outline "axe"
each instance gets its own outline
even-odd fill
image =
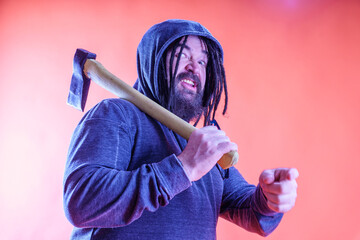
[[[70,90],[67,102],[70,105],[82,111],[84,110],[85,105],[90,84],[90,79],[102,87],[116,95],[132,103],[145,113],[163,124],[178,134],[185,139],[188,140],[191,134],[196,128],[192,125],[177,116],[152,100],[139,92],[118,78],[103,67],[102,64],[95,60],[96,56],[95,54],[82,49],[77,49],[74,57],[73,66],[73,73],[71,81]],[[236,151],[232,151],[222,156],[218,163],[224,170],[236,164],[238,160],[238,154]]]

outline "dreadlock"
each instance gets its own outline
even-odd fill
[[[224,91],[225,97],[224,108],[222,114],[226,113],[228,101],[228,95],[226,81],[225,72],[219,48],[215,42],[205,37],[199,37],[207,47],[208,53],[208,61],[206,71],[206,79],[203,96],[202,104],[205,109],[202,115],[199,116],[196,120],[194,126],[196,126],[203,114],[204,118],[204,126],[210,125],[210,122],[214,120],[217,109],[221,99],[222,92]],[[188,36],[185,36],[183,43],[179,44],[182,38],[177,39],[170,45],[161,58],[159,68],[159,96],[160,104],[171,111],[171,104],[170,97],[174,82],[177,72],[180,59],[179,57],[175,63],[175,69],[173,73],[171,70],[173,68],[175,52],[177,47],[180,46],[180,54],[181,54],[186,43]],[[166,56],[168,51],[171,51],[169,71],[169,81],[167,79],[166,66]],[[170,83],[170,86],[167,84]]]

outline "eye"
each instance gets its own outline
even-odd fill
[[[207,64],[207,62],[203,60],[200,60],[198,63],[203,66],[206,66]]]
[[[185,58],[188,56],[186,54],[182,52],[181,54],[177,53],[176,52],[176,57]]]

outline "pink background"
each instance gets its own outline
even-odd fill
[[[259,174],[263,169],[284,166],[297,167],[300,172],[297,205],[292,211],[286,214],[280,226],[268,239],[360,239],[360,191],[359,187],[360,145],[360,0],[265,0],[149,1],[143,0],[121,1],[39,1],[20,1],[1,0],[0,5],[0,224],[0,239],[68,239],[72,228],[64,215],[62,207],[62,180],[67,150],[72,132],[83,114],[66,104],[72,69],[72,58],[76,48],[82,47],[98,54],[98,59],[105,67],[130,84],[136,80],[136,48],[144,32],[154,24],[170,18],[179,18],[196,20],[206,26],[223,45],[230,97],[229,111],[226,117],[220,117],[219,121],[231,139],[239,145],[240,161],[236,166],[251,183],[257,184]],[[218,225],[218,239],[263,239],[221,219]],[[114,96],[92,83],[86,110],[102,99]]]

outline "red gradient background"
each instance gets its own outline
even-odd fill
[[[280,226],[268,239],[290,239],[294,240],[313,239],[360,239],[359,205],[360,197],[359,181],[360,151],[360,0],[261,0],[153,1],[138,0],[126,1],[23,1],[1,0],[0,5],[0,225],[0,239],[68,239],[72,228],[64,215],[62,207],[62,180],[67,151],[72,132],[83,114],[66,104],[72,69],[72,58],[76,48],[81,47],[97,53],[99,61],[112,72],[130,84],[136,80],[136,47],[145,31],[154,24],[170,18],[179,18],[196,20],[205,25],[222,44],[224,49],[230,100],[227,117],[219,117],[219,122],[232,140],[239,145],[240,160],[237,167],[249,182],[256,184],[262,169],[286,166],[297,167],[300,173],[297,204],[293,210],[285,215]],[[263,239],[221,219],[218,225],[218,239]],[[102,99],[114,96],[92,83],[86,110]]]

